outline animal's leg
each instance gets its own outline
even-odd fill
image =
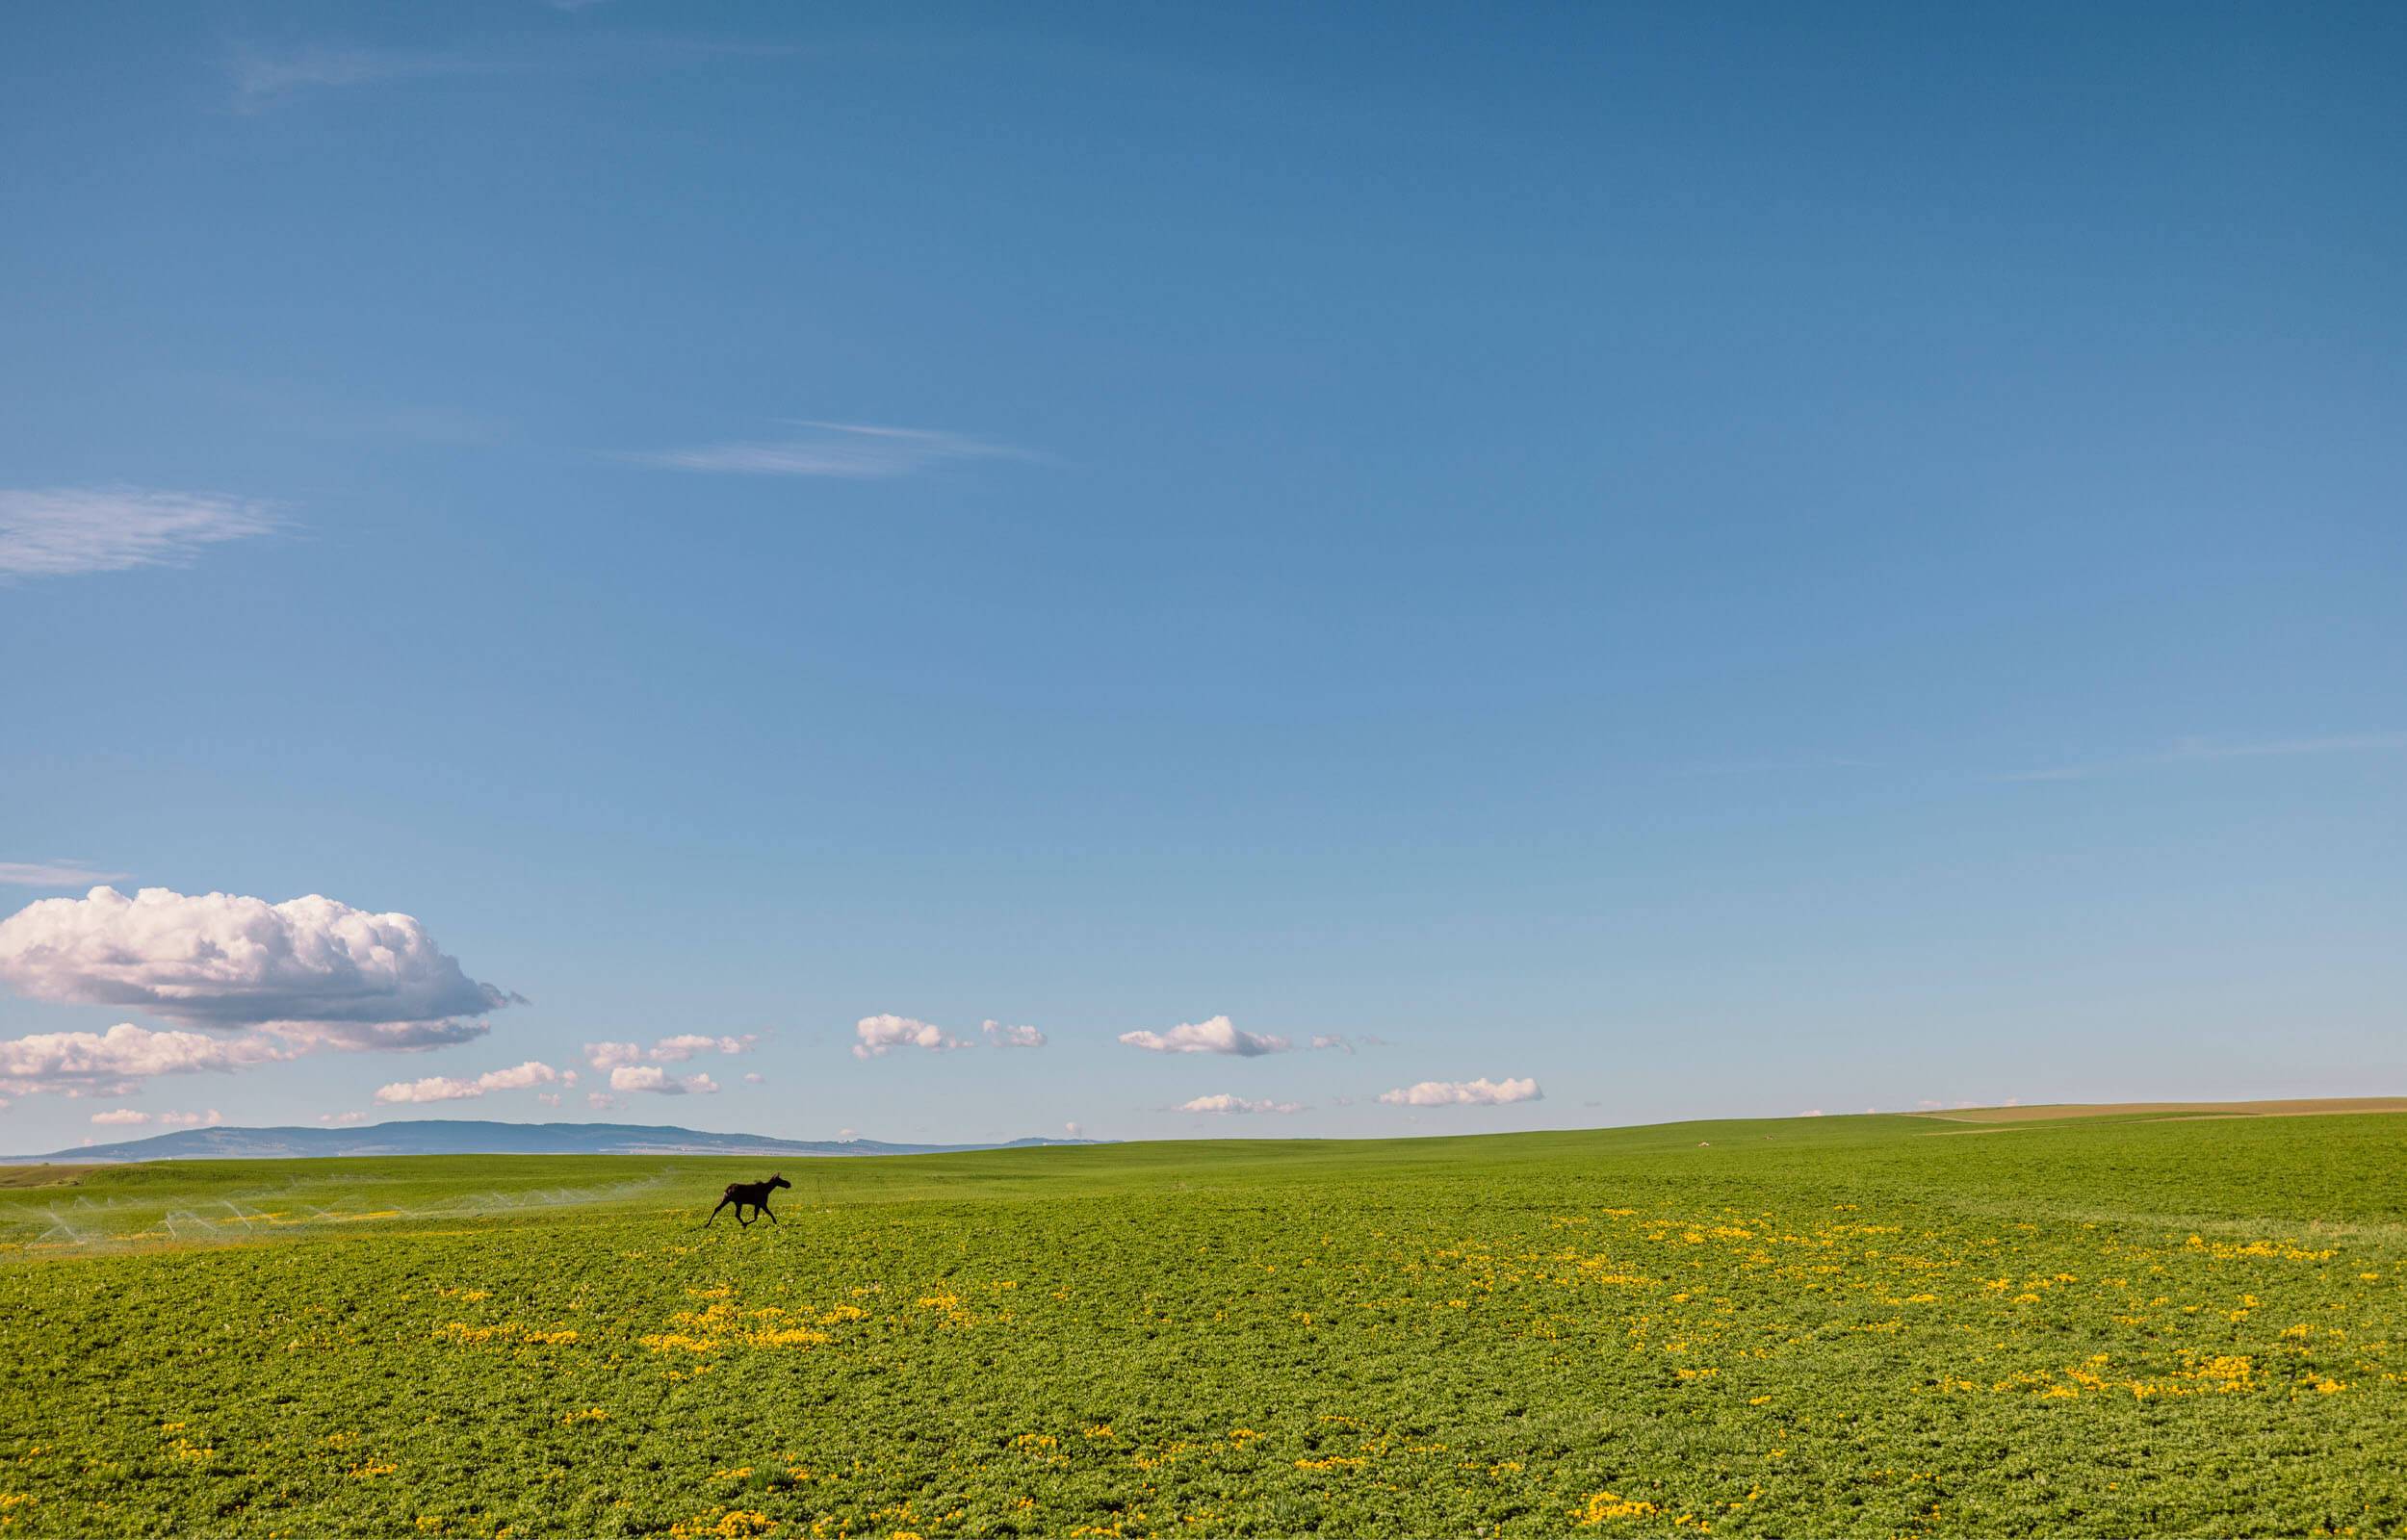
[[[736,1210],[740,1227],[748,1227],[751,1220],[745,1218],[745,1205],[738,1203]]]
[[[710,1227],[719,1211],[725,1208],[732,1199],[723,1197],[706,1220],[706,1227]],[[740,1219],[740,1208],[738,1212]]]
[[[772,1222],[776,1222],[776,1218],[765,1202],[759,1206],[758,1212],[761,1216]]]

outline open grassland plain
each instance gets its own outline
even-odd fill
[[[786,1164],[781,1225],[696,1227],[725,1184],[767,1169],[698,1158],[459,1158],[184,1165],[9,1173],[0,1210],[0,1529],[13,1536],[153,1533],[826,1536],[1333,1534],[2400,1534],[2407,1522],[2407,1115],[2033,1120],[1968,1139],[1918,1118],[1865,1116],[1415,1142],[1173,1143]]]

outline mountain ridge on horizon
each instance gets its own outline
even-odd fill
[[[196,1159],[287,1159],[436,1154],[747,1154],[831,1157],[939,1153],[1097,1143],[1098,1140],[1039,1138],[955,1143],[910,1143],[870,1140],[813,1141],[693,1130],[677,1126],[585,1122],[523,1123],[472,1119],[400,1119],[352,1127],[205,1127],[34,1154],[0,1155],[0,1165],[111,1164]]]

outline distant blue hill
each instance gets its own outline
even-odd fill
[[[431,1119],[393,1121],[352,1128],[256,1128],[218,1127],[185,1130],[131,1141],[80,1146],[39,1155],[0,1156],[0,1164],[84,1164],[198,1159],[273,1159],[447,1154],[688,1154],[830,1157],[915,1154],[1089,1143],[1094,1141],[1029,1138],[996,1143],[918,1144],[870,1141],[792,1141],[752,1135],[705,1132],[677,1127],[592,1123],[517,1123],[479,1120]]]

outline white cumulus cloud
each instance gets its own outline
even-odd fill
[[[967,1041],[953,1037],[935,1024],[893,1014],[880,1014],[862,1018],[855,1027],[857,1041],[852,1047],[853,1055],[865,1060],[905,1048],[918,1048],[939,1053],[971,1046]]]
[[[583,1044],[591,1067],[606,1070],[647,1063],[656,1064],[681,1063],[705,1053],[735,1055],[750,1052],[760,1040],[757,1033],[739,1036],[713,1036],[687,1034],[658,1039],[648,1051],[635,1042],[607,1041]]]
[[[172,1074],[232,1070],[253,1065],[296,1057],[299,1049],[276,1040],[256,1035],[229,1040],[181,1030],[158,1031],[121,1022],[101,1033],[79,1031],[38,1034],[0,1042],[0,1093],[22,1094],[48,1091],[71,1096],[126,1094],[142,1079]]]
[[[1377,1097],[1382,1104],[1425,1107],[1456,1105],[1498,1105],[1541,1099],[1543,1094],[1534,1078],[1509,1078],[1499,1083],[1484,1078],[1462,1082],[1425,1081],[1407,1088],[1388,1091]]]
[[[1196,1097],[1180,1105],[1178,1110],[1182,1112],[1221,1115],[1273,1114],[1291,1114],[1306,1110],[1301,1104],[1264,1099],[1251,1099],[1224,1093]]]
[[[386,1085],[375,1091],[375,1100],[382,1104],[414,1104],[478,1098],[492,1091],[527,1089],[562,1082],[563,1073],[545,1064],[531,1060],[510,1068],[487,1072],[474,1079],[432,1077]]]
[[[675,1078],[656,1065],[622,1065],[610,1071],[609,1087],[612,1091],[646,1092],[674,1095],[691,1093],[713,1094],[721,1089],[706,1073]]]
[[[1141,1030],[1120,1034],[1120,1042],[1150,1051],[1169,1053],[1206,1053],[1251,1057],[1292,1050],[1292,1043],[1283,1037],[1253,1034],[1234,1028],[1229,1016],[1220,1014],[1199,1023],[1182,1023],[1163,1033]]]
[[[267,534],[278,527],[269,504],[234,497],[117,487],[0,489],[0,581],[13,577],[51,577],[185,563],[206,546]]]
[[[997,1047],[1012,1048],[1033,1048],[1046,1046],[1048,1040],[1047,1036],[1033,1025],[1008,1025],[990,1018],[982,1023],[982,1031],[991,1043]]]
[[[463,1040],[483,1029],[453,1020],[512,1004],[516,996],[469,978],[412,915],[365,911],[316,894],[272,905],[262,899],[219,893],[187,895],[153,886],[131,897],[100,886],[84,897],[38,900],[0,922],[0,980],[37,1000],[139,1008],[188,1025],[220,1028],[270,1027],[310,1047],[409,1049]]]

